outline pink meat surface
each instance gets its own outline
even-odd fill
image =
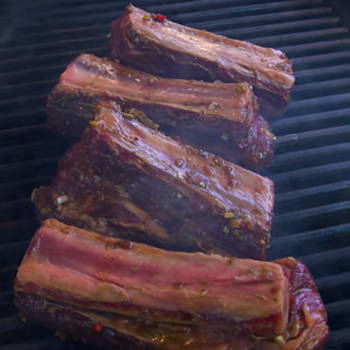
[[[19,268],[15,282],[16,304],[23,318],[35,321],[55,330],[62,336],[72,336],[76,339],[111,348],[122,345],[126,349],[155,349],[178,350],[186,348],[193,350],[321,350],[328,335],[325,309],[314,282],[305,265],[291,258],[282,259],[271,263],[244,259],[227,258],[199,253],[183,253],[166,251],[140,244],[103,236],[60,223],[53,219],[45,221],[34,237]]]

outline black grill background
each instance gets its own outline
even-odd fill
[[[350,201],[350,38],[345,15],[348,9],[341,6],[341,1],[305,0],[177,0],[135,0],[134,4],[152,12],[163,13],[173,20],[186,25],[201,28],[231,37],[281,49],[292,59],[297,81],[290,106],[285,116],[271,124],[278,138],[275,161],[268,173],[276,183],[276,215],[272,234],[273,242],[270,252],[270,259],[292,255],[307,263],[317,282],[327,307],[331,332],[327,349],[350,349]],[[127,2],[112,0],[66,0],[38,1],[25,4],[17,0],[11,5],[3,1],[0,6],[0,350],[69,349],[92,349],[88,346],[71,343],[61,343],[50,333],[37,326],[24,324],[19,320],[12,302],[12,280],[30,239],[37,227],[30,195],[34,187],[48,184],[55,171],[57,161],[68,145],[46,132],[44,108],[47,95],[69,62],[82,51],[105,57],[110,22],[119,16]]]

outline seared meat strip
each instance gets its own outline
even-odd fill
[[[127,348],[180,350],[189,345],[188,349],[219,350],[233,346],[235,350],[256,349],[296,349],[315,350],[321,348],[328,334],[325,310],[314,282],[305,266],[291,258],[280,260],[273,263],[193,253],[170,252],[140,244],[103,236],[60,223],[53,219],[45,221],[34,237],[19,268],[15,282],[15,303],[23,318],[35,321],[55,330],[62,336],[72,336],[76,339],[112,348],[123,345]]]
[[[112,23],[111,32],[111,57],[139,69],[166,77],[191,79],[210,81],[219,80],[225,82],[247,82],[253,86],[256,94],[259,98],[260,110],[263,116],[267,117],[280,115],[286,110],[294,84],[292,65],[283,52],[216,35],[202,30],[198,30],[177,24],[158,16],[146,12],[129,4],[124,12],[123,16]]]
[[[256,99],[247,83],[234,84],[210,83],[195,81],[164,79],[126,67],[117,63],[98,58],[92,55],[82,54],[73,61],[62,75],[59,83],[53,90],[49,96],[47,106],[48,123],[50,128],[56,132],[80,137],[89,122],[93,117],[93,110],[99,100],[113,100],[120,104],[122,108],[129,108],[134,107],[143,112],[155,122],[159,124],[161,129],[168,126],[170,135],[186,135],[183,141],[211,152],[213,148],[219,150],[217,154],[232,162],[236,162],[253,169],[259,169],[269,164],[272,158],[275,137],[270,131],[267,125],[262,126],[256,122],[258,116],[254,117],[257,111]]]
[[[137,240],[148,242],[172,249],[211,251],[232,254],[236,256],[264,259],[266,248],[269,244],[274,196],[274,189],[272,181],[219,158],[214,155],[182,144],[149,127],[151,122],[145,124],[145,117],[140,119],[140,114],[123,113],[119,106],[112,102],[107,102],[99,105],[96,110],[95,119],[88,128],[81,141],[72,148],[61,161],[57,175],[50,188],[36,190],[33,195],[40,219],[54,217],[68,223],[104,234],[120,235],[120,227],[131,229]],[[64,203],[56,198],[62,197],[66,199]]]

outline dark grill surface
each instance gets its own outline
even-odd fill
[[[326,305],[332,332],[329,338],[327,349],[350,349],[350,96],[350,39],[347,24],[342,17],[345,11],[336,1],[310,0],[177,0],[135,0],[134,4],[152,12],[163,13],[173,20],[183,24],[212,31],[224,35],[283,50],[292,59],[297,80],[290,106],[285,116],[271,123],[278,138],[275,161],[268,173],[275,182],[277,192],[272,246],[270,250],[270,259],[292,255],[306,263],[316,279]],[[44,108],[47,96],[68,63],[82,51],[105,57],[110,22],[121,14],[127,2],[112,0],[60,0],[28,2],[26,7],[19,0],[0,4],[0,350],[69,349],[92,349],[88,346],[71,343],[62,343],[50,333],[34,325],[23,324],[18,318],[12,302],[12,280],[30,239],[37,227],[30,195],[34,187],[48,184],[55,171],[57,161],[67,147],[59,138],[55,138],[46,132]]]

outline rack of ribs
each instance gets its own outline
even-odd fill
[[[197,253],[171,252],[141,244],[100,235],[60,223],[52,218],[43,222],[42,226],[36,233],[19,268],[15,282],[15,303],[23,319],[39,323],[54,330],[61,337],[70,336],[77,340],[107,347],[113,349],[125,345],[124,349],[155,349],[178,350],[188,347],[195,350],[220,350],[232,348],[236,350],[277,350],[300,349],[314,350],[322,348],[328,334],[325,309],[314,282],[306,267],[301,263],[291,258],[270,262],[266,262]]]
[[[69,150],[60,162],[57,174],[50,187],[36,189],[32,196],[37,208],[38,217],[42,220],[53,216],[60,221],[106,235],[113,235],[152,244],[169,249],[211,252],[258,259],[264,259],[266,250],[269,245],[274,201],[274,185],[271,180],[226,161],[210,153],[180,143],[156,130],[156,126],[141,113],[134,110],[123,110],[114,102],[106,102],[98,104],[94,117],[80,141]]]
[[[271,132],[266,121],[258,113],[256,98],[247,83],[230,84],[168,79],[157,77],[92,55],[82,54],[73,60],[62,75],[58,84],[49,95],[46,111],[47,111],[49,128],[56,133],[80,137],[88,124],[92,120],[94,108],[99,101],[112,100],[121,105],[122,109],[136,108],[144,113],[156,123],[170,136],[179,136],[183,142],[216,154],[230,161],[255,170],[262,169],[271,163],[275,141],[275,137]]]
[[[129,4],[124,13],[123,16],[113,22],[111,28],[111,34],[110,55],[112,59],[117,59],[138,69],[162,76],[177,78],[210,81],[219,80],[226,83],[239,82],[246,82],[253,86],[255,94],[259,97],[260,112],[265,117],[271,117],[280,115],[286,111],[295,82],[291,62],[282,51],[262,47],[249,43],[228,38],[174,23],[162,16],[151,14]]]

